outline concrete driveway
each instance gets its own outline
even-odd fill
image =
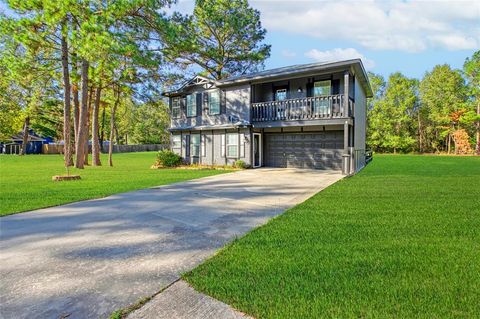
[[[264,223],[271,218],[342,178],[338,172],[283,169],[255,169],[215,176],[164,186],[110,196],[106,198],[86,201],[0,218],[0,304],[0,318],[106,318],[113,311],[133,303],[144,297],[152,295],[177,279],[181,273],[192,269],[229,241]]]

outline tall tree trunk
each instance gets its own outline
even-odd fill
[[[115,127],[115,136],[116,144],[119,145],[120,143],[120,136],[118,131],[118,127],[116,123],[113,124],[115,124],[114,129]]]
[[[21,150],[19,155],[26,155],[26,152],[28,144],[29,130],[30,119],[28,115],[25,119],[24,124],[23,130],[22,145]]]
[[[78,133],[76,139],[76,167],[82,169],[84,168],[84,154],[86,135],[88,136],[88,128],[86,124],[87,120],[88,110],[88,75],[89,65],[88,61],[82,59],[81,66],[81,103],[80,105],[79,116]]]
[[[78,87],[78,83],[74,83],[72,86],[73,104],[74,133],[75,139],[78,135],[79,112],[79,100]],[[76,139],[73,143],[75,144],[76,143]]]
[[[80,102],[78,98],[78,83],[76,79],[72,86],[73,104],[73,129],[75,138],[74,145],[77,143],[78,129],[78,124],[80,113]],[[75,73],[75,79],[78,75],[77,59],[75,54],[73,54],[73,58],[72,69],[74,75]]]
[[[71,104],[70,93],[71,88],[70,85],[70,78],[68,60],[68,44],[64,35],[61,39],[62,55],[61,59],[62,61],[62,72],[64,88],[64,106],[63,119],[64,123],[63,127],[64,149],[64,163],[65,167],[73,166],[73,161],[71,151],[71,111],[70,102]]]
[[[92,166],[101,166],[100,152],[99,135],[99,110],[101,98],[101,81],[96,89],[95,96],[95,100],[93,108],[92,125]]]
[[[113,166],[112,156],[113,150],[113,144],[115,133],[115,113],[120,100],[120,90],[117,86],[116,97],[116,99],[112,108],[111,114],[110,125],[109,149],[108,156],[109,166]]]
[[[105,139],[105,131],[106,117],[106,113],[105,106],[103,106],[102,113],[102,121],[101,130],[100,143],[100,147],[103,152],[103,147]]]
[[[448,133],[446,141],[447,145],[447,154],[450,154],[451,150],[451,137],[450,133]]]
[[[79,67],[78,66],[78,57],[74,50],[72,54],[72,72],[74,76],[74,81],[72,86],[73,104],[74,134],[74,145],[76,145],[77,141],[78,132],[79,124],[79,109],[80,111],[79,93],[78,72]],[[76,32],[77,28],[74,23],[73,27]],[[74,146],[75,150],[76,150],[76,146]]]
[[[89,89],[88,106],[87,116],[86,127],[85,143],[84,148],[84,165],[89,165],[88,159],[89,153],[89,142],[90,122],[90,117],[92,112],[92,108],[93,94],[94,90],[92,87]]]

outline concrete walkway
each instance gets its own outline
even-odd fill
[[[81,202],[4,217],[0,219],[0,318],[106,318],[113,311],[133,303],[144,297],[152,295],[178,279],[180,274],[193,268],[233,238],[241,235],[340,179],[341,175],[337,172],[282,169],[257,169],[215,176],[154,188],[110,196],[106,198]]]
[[[153,318],[158,319],[213,319],[217,318],[228,319],[251,319],[253,318],[233,309],[228,305],[206,295],[196,291],[183,280],[179,280],[169,287],[164,291],[156,296],[142,307],[129,315],[126,319],[149,319]]]

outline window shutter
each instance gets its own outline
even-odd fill
[[[225,146],[226,142],[226,136],[227,135],[223,134],[221,136],[221,157],[225,157],[226,155],[226,144]]]
[[[172,112],[172,108],[173,102],[172,104],[173,98],[171,97],[169,97],[169,108],[171,117],[173,115]]]
[[[332,80],[332,94],[335,95],[340,94],[340,80],[336,79],[337,80]]]
[[[197,116],[201,116],[202,114],[202,93],[197,93],[196,96],[196,105],[197,111],[196,109]]]
[[[180,139],[181,147],[181,152],[180,154],[183,158],[184,156],[184,151],[186,148],[186,136],[181,133],[180,132],[181,136],[180,134],[181,141]]]
[[[239,144],[240,149],[239,153],[241,158],[244,158],[245,156],[245,136],[244,134],[240,134],[240,146]]]
[[[222,114],[226,114],[226,92],[224,90],[220,90],[220,113]]]
[[[201,156],[204,157],[206,156],[206,136],[205,134],[201,134]]]
[[[314,82],[308,82],[306,86],[307,96],[308,97],[313,97],[313,92]]]
[[[186,146],[185,150],[186,152],[185,157],[190,157],[190,135],[186,135],[185,138],[185,142]]]

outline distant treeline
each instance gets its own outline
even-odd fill
[[[398,72],[391,74],[386,80],[378,74],[369,73],[370,82],[375,96],[368,102],[368,121],[367,142],[370,148],[378,152],[424,152],[466,154],[480,153],[480,51],[476,51],[472,57],[466,59],[462,70],[453,69],[447,64],[435,66],[432,71],[426,73],[421,80],[406,77]]]

